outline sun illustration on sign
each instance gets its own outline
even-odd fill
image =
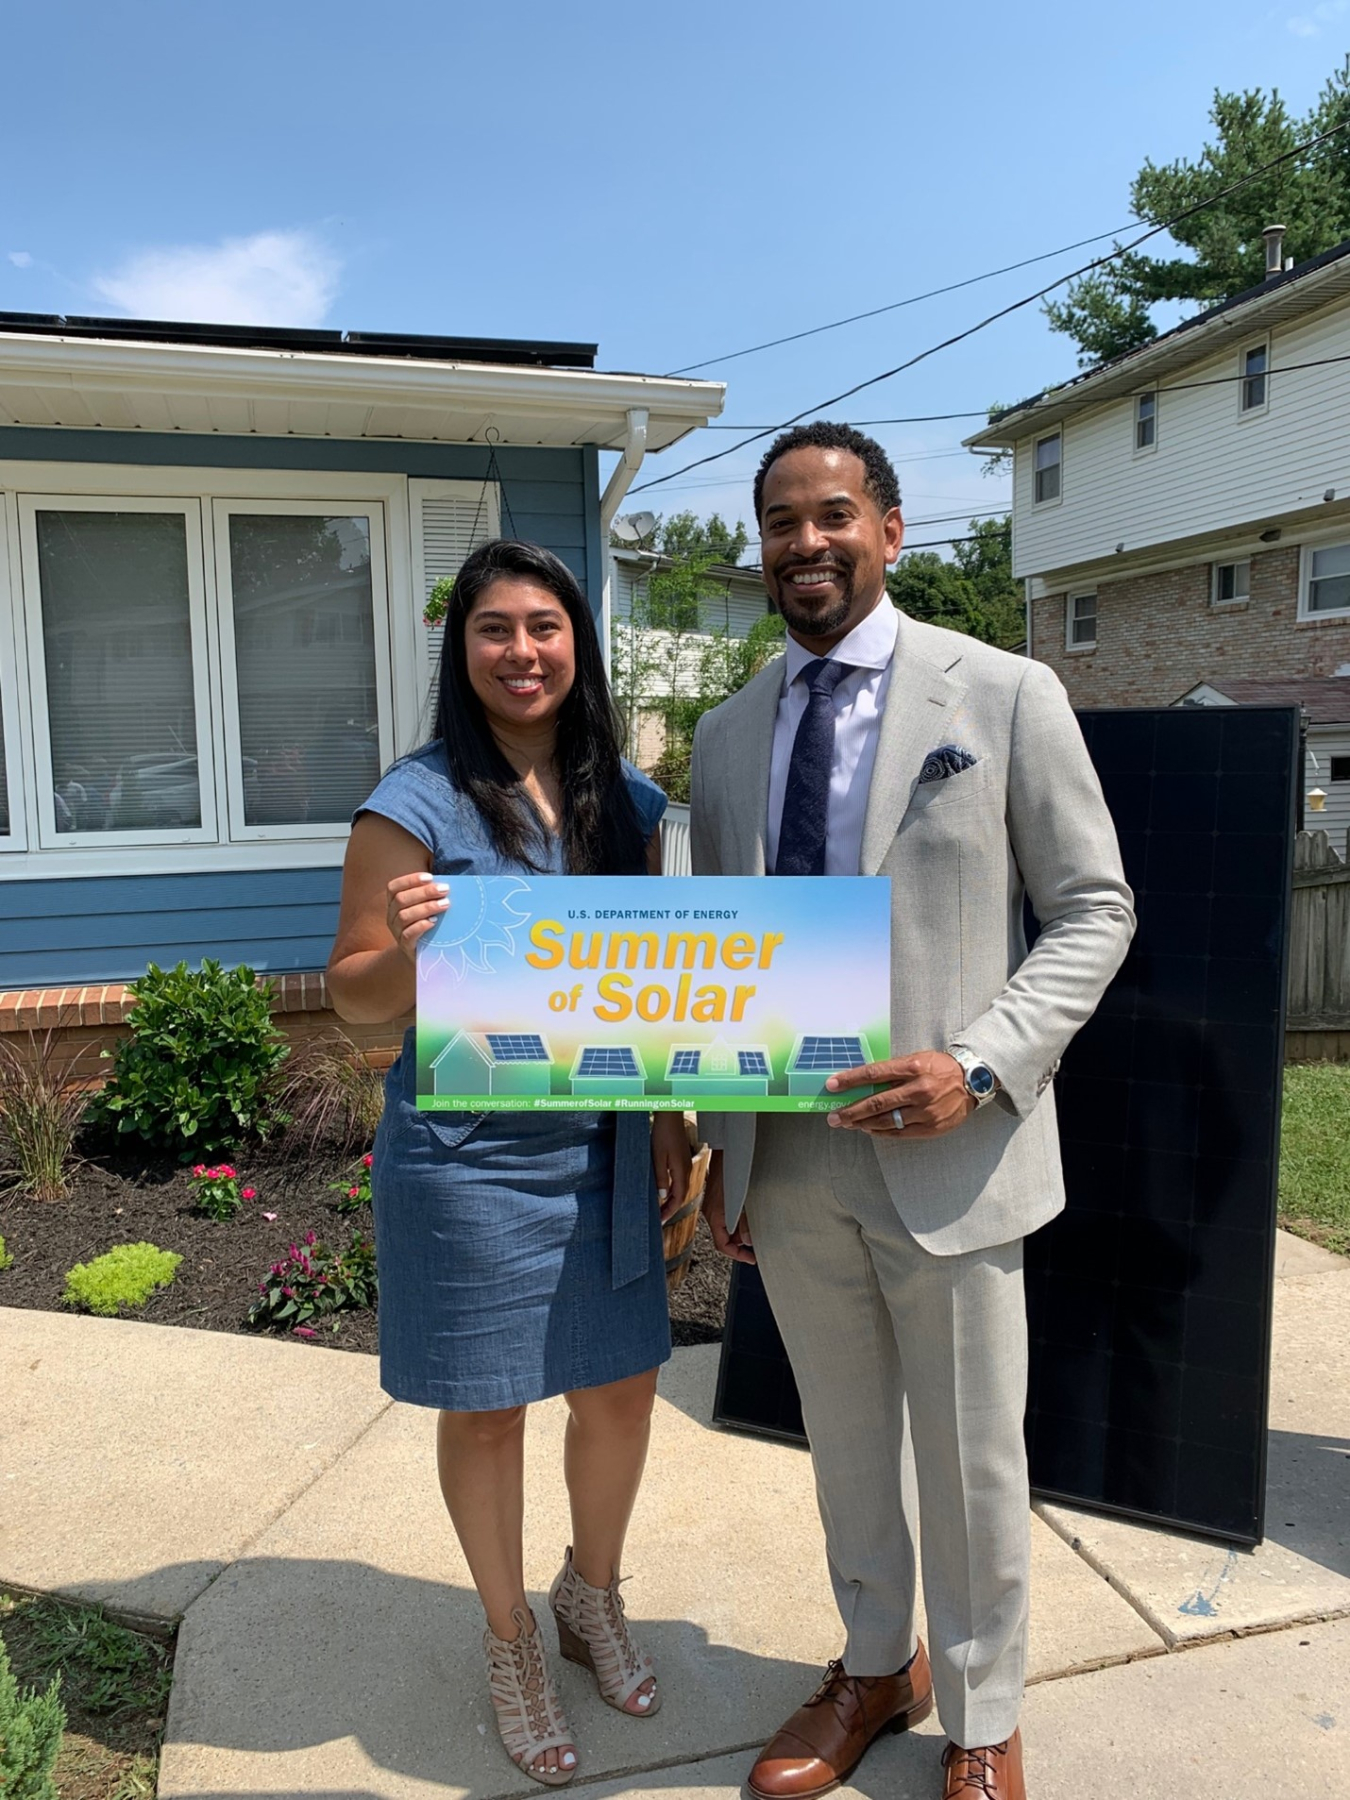
[[[429,936],[423,954],[432,964],[444,963],[458,980],[469,971],[493,973],[487,952],[501,949],[511,958],[515,953],[514,933],[530,918],[511,903],[516,895],[530,892],[528,884],[513,877],[486,878],[453,876],[449,880],[451,906]]]

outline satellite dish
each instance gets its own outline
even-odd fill
[[[638,539],[644,539],[650,537],[657,527],[658,521],[658,516],[649,511],[644,511],[629,516],[627,521],[635,532]]]
[[[641,535],[632,520],[626,517],[620,516],[614,519],[611,526],[612,535],[623,543],[628,544],[635,544],[639,542]]]

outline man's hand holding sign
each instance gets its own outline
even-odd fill
[[[903,1057],[874,1062],[833,1074],[825,1083],[827,1092],[836,1093],[880,1083],[883,1089],[827,1115],[830,1127],[861,1129],[875,1136],[925,1141],[956,1129],[976,1110],[977,1102],[967,1091],[965,1073],[960,1063],[947,1052],[925,1051]]]

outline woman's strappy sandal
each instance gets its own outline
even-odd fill
[[[488,1628],[483,1637],[488,1669],[490,1694],[501,1740],[509,1756],[523,1772],[545,1785],[562,1786],[574,1780],[579,1765],[574,1743],[546,1664],[540,1628],[519,1607],[511,1613],[519,1632],[513,1641],[499,1638]],[[550,1749],[571,1752],[571,1766],[550,1769],[543,1760]]]
[[[594,1673],[602,1699],[630,1717],[650,1717],[660,1709],[661,1700],[651,1659],[637,1648],[629,1633],[617,1575],[604,1588],[591,1587],[576,1571],[569,1545],[563,1567],[550,1589],[549,1601],[557,1623],[561,1654]],[[647,1694],[638,1692],[649,1680],[653,1685]]]

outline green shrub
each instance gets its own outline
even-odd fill
[[[8,1251],[4,1237],[0,1233],[0,1272],[12,1266],[14,1258],[12,1253]]]
[[[142,1243],[117,1246],[86,1264],[76,1264],[67,1275],[62,1302],[104,1316],[115,1316],[121,1309],[142,1307],[155,1290],[170,1285],[182,1258],[178,1253],[160,1250],[152,1244]]]
[[[59,1676],[44,1692],[19,1690],[4,1644],[0,1638],[0,1794],[7,1800],[57,1800],[58,1791],[52,1777],[65,1725],[65,1714],[59,1699]]]
[[[0,1043],[0,1192],[17,1192],[40,1203],[64,1199],[69,1192],[68,1173],[74,1158],[74,1142],[90,1098],[78,1081],[77,1069],[87,1050],[66,1062],[59,1053],[62,1047],[55,1031],[49,1029],[41,1039],[30,1030],[26,1050],[13,1042]]]
[[[244,966],[226,972],[217,961],[205,959],[197,973],[181,962],[167,973],[151,963],[144,978],[130,986],[137,1003],[129,1016],[130,1037],[116,1047],[114,1073],[96,1102],[96,1116],[122,1134],[135,1134],[150,1144],[178,1149],[186,1160],[198,1146],[220,1147],[247,1135],[263,1136],[282,1121],[275,1093],[277,1071],[288,1052],[284,1037],[272,1026],[268,994],[257,986],[254,971]]]

